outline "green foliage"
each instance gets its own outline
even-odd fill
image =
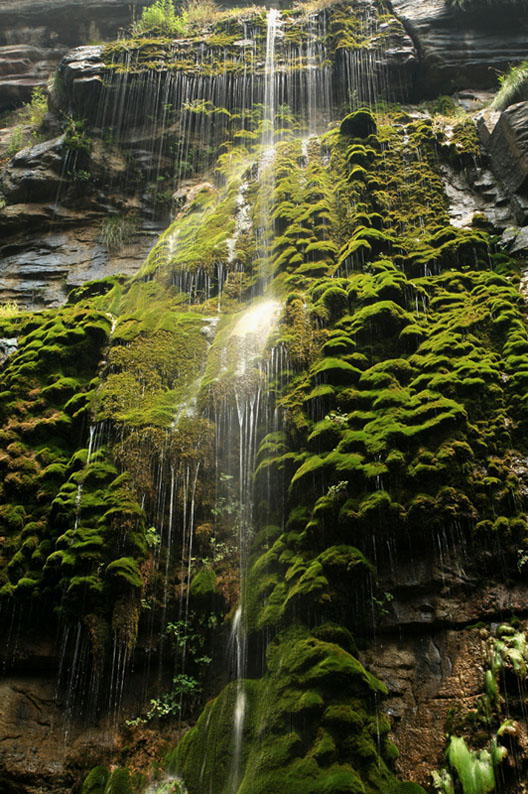
[[[196,697],[203,689],[195,678],[184,674],[180,674],[173,678],[171,691],[160,698],[151,700],[151,707],[147,715],[147,720],[177,715],[182,709],[182,697]]]
[[[36,87],[33,91],[31,101],[23,106],[22,118],[25,123],[30,125],[37,132],[43,121],[48,108],[48,95],[44,88],[40,87]]]
[[[137,232],[138,226],[138,221],[135,216],[119,215],[111,215],[104,219],[101,226],[100,237],[101,241],[105,244],[110,252],[118,252],[124,247],[132,241]]]
[[[38,87],[33,90],[32,98],[30,102],[23,105],[17,116],[21,123],[16,126],[11,134],[6,154],[11,157],[25,147],[38,143],[43,139],[40,130],[44,117],[47,111],[48,101],[47,93],[42,87]]]
[[[468,749],[463,738],[452,737],[450,743],[448,751],[448,758],[450,766],[455,769],[464,794],[488,794],[495,789],[495,779],[493,758],[489,751],[483,750],[477,753]]]
[[[187,10],[178,15],[175,10],[173,0],[157,0],[150,6],[143,8],[141,17],[134,25],[133,29],[135,34],[141,34],[154,31],[159,35],[184,35],[187,29],[188,21],[188,15]]]
[[[492,103],[492,107],[497,110],[504,110],[512,104],[528,99],[528,61],[525,61],[511,68],[507,75],[504,75],[499,78],[500,84],[500,89],[494,98]]]
[[[64,140],[64,146],[67,152],[80,155],[89,155],[92,150],[94,142],[88,133],[86,120],[77,118],[73,116],[69,116],[66,121]],[[80,178],[80,181],[87,181],[85,180]],[[81,169],[82,173],[86,173]]]
[[[15,317],[21,312],[15,300],[9,300],[4,303],[0,304],[0,319],[7,319]]]

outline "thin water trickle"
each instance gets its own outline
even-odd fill
[[[263,126],[262,143],[264,147],[272,146],[274,141],[275,107],[275,45],[277,34],[280,25],[281,11],[270,7],[267,14],[267,30],[265,72]]]
[[[240,769],[242,738],[246,709],[246,695],[244,683],[247,647],[242,618],[242,608],[240,604],[235,613],[233,620],[229,645],[231,658],[235,666],[236,678],[236,688],[233,724],[233,752],[230,777],[231,783],[231,790],[235,794],[238,789],[240,780]]]
[[[273,165],[275,157],[275,117],[276,113],[275,96],[276,69],[275,64],[275,44],[280,24],[281,14],[277,9],[271,8],[267,14],[267,27],[266,50],[264,82],[264,97],[263,120],[261,140],[261,152],[258,169],[260,185],[260,207],[257,232],[257,253],[261,263],[261,273],[263,284],[268,285],[272,278],[271,265],[271,244],[273,228],[272,217],[272,199],[274,187]]]

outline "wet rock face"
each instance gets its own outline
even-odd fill
[[[506,72],[510,66],[528,57],[528,19],[525,14],[517,16],[511,11],[499,11],[494,14],[492,10],[476,13],[463,12],[447,7],[444,0],[392,0],[391,4],[395,14],[403,23],[413,38],[421,57],[423,69],[420,74],[417,89],[419,95],[436,95],[467,87],[486,87],[496,84],[496,72]]]
[[[383,707],[391,719],[394,740],[400,751],[400,759],[397,763],[398,771],[403,777],[428,786],[430,782],[430,769],[442,767],[446,744],[443,729],[450,711],[461,705],[470,708],[482,691],[487,651],[486,639],[477,628],[459,631],[446,630],[409,637],[402,641],[395,637],[383,638],[374,643],[363,656],[368,668],[386,683],[390,693]]]
[[[129,24],[133,14],[139,14],[142,7],[149,4],[146,0],[133,0],[127,3],[120,0],[43,0],[35,2],[28,0],[0,0],[0,109],[15,107],[28,100],[36,87],[45,85],[53,74],[65,52],[72,47],[86,42],[112,38],[120,28]]]
[[[427,787],[431,784],[430,770],[442,768],[447,744],[446,733],[452,731],[452,720],[477,708],[486,689],[485,682],[496,627],[513,615],[525,616],[528,591],[524,582],[506,584],[493,579],[496,556],[489,551],[467,548],[454,551],[454,547],[413,559],[400,560],[384,581],[384,588],[394,596],[386,605],[378,634],[361,654],[361,662],[387,685],[388,696],[381,706],[391,721],[393,739],[400,751],[397,767],[398,775]],[[505,786],[504,791],[518,791]]]
[[[502,113],[487,142],[487,146],[491,159],[492,168],[510,197],[518,193],[517,206],[518,221],[525,224],[528,218],[528,102],[523,102],[512,105]]]
[[[13,157],[3,175],[2,184],[4,196],[12,203],[35,202],[50,200],[54,199],[60,186],[65,183],[62,165],[63,161],[63,135],[30,148],[23,149]]]
[[[20,306],[46,308],[60,306],[65,300],[70,290],[86,282],[118,274],[133,275],[137,270],[139,264],[148,252],[152,240],[147,236],[137,236],[128,244],[118,251],[110,251],[100,238],[101,222],[96,220],[92,225],[82,225],[84,212],[79,212],[76,217],[77,223],[74,228],[15,235],[0,247],[0,291],[4,300],[14,300]],[[2,345],[0,339],[0,361],[2,358]],[[27,211],[31,212],[34,207],[26,205]]]

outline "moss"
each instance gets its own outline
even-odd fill
[[[190,585],[191,591],[191,596],[194,598],[202,598],[213,595],[216,590],[216,572],[211,568],[205,567],[196,574],[193,578]]]
[[[394,780],[376,751],[367,757],[352,753],[349,764],[341,764],[335,760],[346,737],[361,731],[369,716],[367,711],[358,708],[358,702],[353,695],[362,689],[366,692],[380,692],[384,689],[350,654],[337,646],[317,639],[304,629],[297,627],[284,632],[271,643],[268,649],[268,672],[261,680],[243,682],[247,700],[246,720],[241,751],[239,792],[264,792],[287,786],[288,792],[323,792],[366,791],[359,774],[354,768],[353,761],[374,765],[386,786]],[[204,786],[212,786],[219,792],[227,790],[232,770],[225,752],[230,736],[237,684],[231,684],[206,709],[195,728],[188,733],[170,759],[169,768],[182,774],[191,793]],[[327,729],[316,729],[316,713],[321,713],[322,704],[329,698],[335,702],[328,712]],[[307,731],[300,720],[306,711],[310,712],[311,726]],[[212,752],[203,766],[203,748],[206,744]]]
[[[83,783],[81,794],[104,794],[106,784],[110,775],[110,772],[108,768],[103,766],[96,766],[88,774]]]
[[[377,126],[374,118],[372,114],[369,110],[359,110],[348,115],[342,120],[339,128],[341,135],[357,138],[365,139],[377,132]]]
[[[104,794],[135,794],[141,786],[141,775],[131,773],[128,769],[122,768],[118,768],[112,772],[108,779],[104,790]]]

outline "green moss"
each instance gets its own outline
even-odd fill
[[[211,568],[203,567],[193,578],[191,582],[191,596],[194,598],[203,598],[214,594],[216,590],[216,572]]]
[[[353,762],[375,766],[380,781],[390,786],[394,779],[377,753],[374,742],[368,739],[375,751],[367,756],[358,752],[350,754],[350,763],[344,764],[335,761],[341,746],[353,734],[359,733],[370,716],[353,694],[385,691],[381,683],[367,673],[357,660],[339,646],[317,639],[306,630],[298,627],[282,633],[268,647],[268,672],[260,681],[243,681],[247,702],[238,791],[259,794],[287,786],[288,792],[330,792],[367,791]],[[182,773],[191,794],[204,786],[213,786],[217,792],[227,791],[232,773],[226,748],[229,742],[238,685],[233,683],[223,691],[217,700],[208,705],[195,728],[190,731],[170,757],[169,768]],[[325,713],[326,729],[316,727],[316,716],[328,698],[335,703]],[[310,729],[304,729],[303,714],[310,713]],[[205,745],[210,750],[203,765]]]
[[[107,767],[99,766],[95,766],[89,773],[85,779],[82,787],[81,794],[104,794],[106,784],[110,775],[110,771]]]

